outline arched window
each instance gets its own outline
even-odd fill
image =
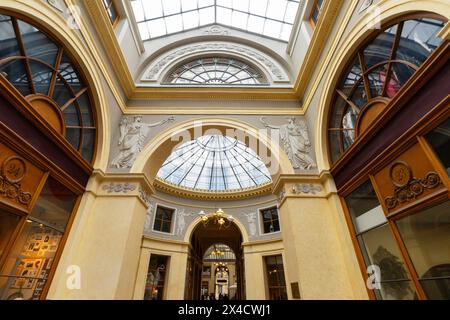
[[[361,47],[350,61],[351,61],[335,91],[334,104],[331,110],[330,120],[328,128],[330,152],[333,163],[337,161],[342,155],[385,109],[391,99],[395,97],[404,85],[424,62],[443,41],[436,36],[445,24],[434,17],[426,17],[422,16],[404,19],[381,30],[367,43]]]
[[[46,121],[47,125],[66,138],[69,143],[77,150],[86,161],[92,162],[95,146],[96,126],[94,112],[91,102],[89,88],[79,72],[77,66],[61,44],[48,36],[36,27],[24,21],[8,15],[0,15],[0,77],[6,78],[26,99],[34,110],[38,112]]]
[[[212,57],[193,60],[179,66],[169,73],[164,82],[165,84],[194,85],[250,85],[267,84],[267,80],[261,71],[243,62],[230,58]]]

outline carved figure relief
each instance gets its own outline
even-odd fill
[[[243,214],[246,216],[249,228],[249,235],[253,237],[257,235],[257,213],[255,212],[250,212],[252,213]]]
[[[152,215],[154,210],[155,204],[155,202],[151,200],[148,208],[146,214],[144,225],[144,233],[147,233],[151,231]]]
[[[135,161],[138,155],[142,151],[150,128],[160,126],[166,123],[174,121],[173,117],[151,124],[143,123],[142,120],[142,116],[134,116],[132,117],[123,117],[119,125],[120,135],[118,145],[120,149],[119,154],[111,161],[111,166],[118,168],[131,168]]]
[[[308,130],[306,122],[302,120],[298,124],[295,117],[288,117],[288,124],[277,126],[268,124],[265,117],[261,117],[260,120],[266,128],[268,128],[279,131],[280,143],[283,149],[289,157],[294,169],[309,170],[317,168],[317,165],[310,155],[311,149],[311,143],[309,139]]]

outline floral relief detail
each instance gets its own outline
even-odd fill
[[[293,192],[296,194],[315,194],[322,191],[322,187],[320,185],[310,184],[298,184],[293,187]]]
[[[118,193],[122,192],[123,193],[127,193],[130,191],[134,191],[136,188],[136,186],[132,184],[128,183],[115,183],[111,182],[110,184],[104,185],[102,189],[108,192],[109,193]]]
[[[139,196],[142,201],[149,207],[151,202],[151,198],[149,194],[142,188],[140,186],[139,191]]]
[[[441,180],[438,174],[433,171],[428,172],[423,179],[414,178],[412,171],[408,164],[399,160],[391,166],[390,173],[391,182],[395,187],[393,196],[389,196],[385,198],[386,207],[391,210],[398,206],[400,204],[414,200],[423,193],[425,189],[432,189],[437,187],[441,184]]]

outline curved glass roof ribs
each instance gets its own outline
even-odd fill
[[[130,0],[141,37],[144,41],[213,24],[220,24],[283,41],[288,42],[299,6],[300,0]]]
[[[272,181],[269,171],[260,158],[253,150],[249,148],[242,142],[229,137],[218,135],[207,135],[183,144],[176,149],[168,158],[162,166],[157,175],[159,179],[173,185],[190,189],[195,190],[219,192],[228,191],[236,191],[254,188],[271,183]]]
[[[244,63],[234,59],[214,57],[212,58],[207,58],[199,59],[185,63],[171,72],[164,82],[168,84],[218,85],[222,84],[227,85],[250,85],[267,84],[267,81],[261,72],[254,68]]]

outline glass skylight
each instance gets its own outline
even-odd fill
[[[167,84],[219,85],[221,84],[230,85],[251,85],[262,84],[267,82],[261,72],[240,61],[228,58],[212,57],[214,58],[204,58],[195,60],[184,64],[178,67],[173,71],[169,75],[165,81],[166,85]]]
[[[288,42],[299,6],[300,0],[130,0],[141,36],[144,41],[212,24],[220,24]]]
[[[169,157],[158,172],[158,178],[171,184],[191,189],[206,191],[224,191],[239,190],[257,187],[271,182],[272,180],[269,172],[259,156],[242,142],[229,137],[218,135],[206,135],[192,141],[187,142],[178,147]]]

